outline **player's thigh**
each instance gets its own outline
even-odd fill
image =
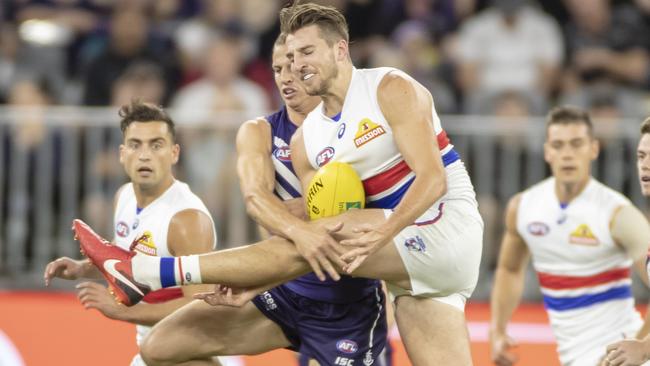
[[[197,300],[182,307],[161,321],[154,327],[141,346],[141,354],[152,359],[181,361],[217,355],[228,355],[255,354],[278,348],[288,347],[289,343],[281,329],[274,322],[267,318],[250,302],[240,308],[221,306],[212,306]]]
[[[433,365],[454,365],[463,366],[472,364],[470,347],[464,312],[458,308],[449,304],[438,301],[433,298],[423,298],[408,296],[401,296],[396,299],[396,318],[400,334],[410,359],[414,366]]]

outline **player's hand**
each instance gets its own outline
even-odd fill
[[[342,221],[334,226],[329,228],[324,228],[312,226],[297,229],[292,233],[291,238],[300,254],[309,264],[314,272],[321,281],[326,281],[325,271],[332,279],[337,281],[341,278],[336,268],[343,268],[346,264],[340,257],[344,253],[344,249],[332,236],[332,234],[341,230],[343,226]]]
[[[105,286],[95,282],[84,282],[75,286],[78,290],[77,296],[82,304],[87,309],[96,309],[108,318],[120,320],[127,308],[118,302]]]
[[[519,358],[517,355],[510,352],[511,348],[515,347],[516,345],[515,341],[510,337],[505,334],[490,334],[491,354],[491,358],[495,365],[500,366],[509,366],[513,365],[517,362]]]
[[[602,364],[608,366],[637,366],[642,364],[650,359],[650,349],[646,349],[647,345],[642,341],[634,339],[629,339],[627,340],[623,340],[610,345],[607,348],[607,355]]]
[[[85,277],[88,264],[90,264],[85,260],[76,260],[66,257],[62,257],[48,263],[44,271],[44,277],[45,285],[49,286],[51,279],[56,277],[68,280],[74,280]]]
[[[202,292],[194,294],[192,298],[202,300],[210,305],[214,306],[221,305],[235,307],[241,307],[243,306],[257,296],[260,292],[255,289],[239,289],[217,284],[215,287],[213,292]]]
[[[353,229],[353,232],[362,234],[357,238],[342,240],[341,244],[346,246],[355,247],[341,256],[341,259],[347,263],[343,268],[346,273],[352,273],[365,261],[367,257],[375,252],[392,240],[392,236],[387,232],[386,232],[384,227],[367,224]]]

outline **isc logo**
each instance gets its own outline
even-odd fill
[[[316,163],[318,167],[321,167],[326,164],[333,158],[335,153],[335,149],[331,147],[327,147],[320,152],[319,152],[317,156],[316,157]]]
[[[353,366],[354,360],[355,359],[351,359],[343,357],[337,357],[334,363],[334,365],[341,366]]]

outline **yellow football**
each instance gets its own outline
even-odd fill
[[[312,220],[325,217],[334,216],[350,209],[358,208],[359,209],[364,208],[365,204],[365,193],[362,182],[355,170],[349,164],[340,162],[330,162],[319,169],[314,176],[309,184],[308,189],[305,195],[307,207],[309,215]]]

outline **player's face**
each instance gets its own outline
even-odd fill
[[[337,52],[342,52],[337,44],[329,46],[326,40],[321,36],[321,32],[316,24],[300,29],[293,33],[288,35],[286,43],[287,45],[287,55],[292,61],[292,70],[298,79],[304,86],[308,95],[321,96],[327,93],[338,74],[337,56]]]
[[[599,149],[597,141],[589,136],[588,129],[586,125],[578,123],[572,123],[568,124],[557,124],[549,126],[547,133],[547,139],[544,146],[545,161],[550,165],[554,177],[561,183],[580,183],[586,181],[590,175],[590,165],[593,160],[597,158]]]
[[[146,189],[151,189],[172,180],[172,167],[178,160],[180,150],[179,145],[173,143],[171,134],[166,123],[162,122],[133,122],[126,129],[123,143],[120,147],[120,161],[123,165],[127,174],[134,184]]]
[[[637,165],[639,178],[642,194],[645,196],[650,196],[650,134],[644,133],[641,138],[638,145],[637,152]]]
[[[276,86],[278,89],[284,102],[289,108],[296,109],[306,104],[308,100],[315,98],[307,95],[302,84],[296,80],[296,75],[291,70],[291,62],[287,56],[287,45],[278,45],[274,47],[272,59],[272,67]]]

